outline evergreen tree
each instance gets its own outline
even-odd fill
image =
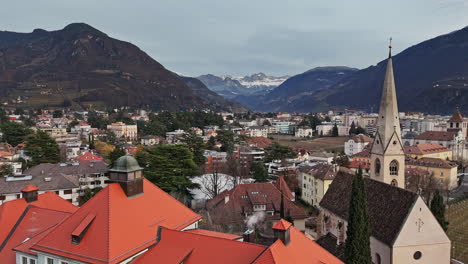
[[[445,206],[443,201],[443,197],[440,194],[438,190],[436,190],[436,191],[430,205],[431,211],[441,226],[444,230],[446,232],[448,227],[448,223],[445,219]]]
[[[203,139],[199,137],[192,133],[185,134],[182,140],[185,144],[191,151],[193,155],[193,159],[195,163],[199,166],[205,164],[206,160],[204,153],[205,145],[204,147]]]
[[[215,137],[211,136],[210,137],[207,143],[207,149],[210,150],[215,150],[215,146],[216,142]]]
[[[338,128],[336,124],[335,123],[332,129],[332,137],[338,137],[339,135]]]
[[[124,151],[120,146],[116,146],[113,151],[110,152],[108,158],[110,162],[110,167],[113,167],[115,161],[119,158],[126,155],[125,149]]]
[[[349,207],[348,225],[346,234],[347,236],[345,247],[345,259],[347,264],[371,264],[372,262],[370,248],[370,230],[368,213],[367,202],[367,195],[361,167],[353,178],[351,195]]]
[[[360,126],[359,125],[356,129],[355,135],[356,134],[365,134],[366,132],[366,130]]]
[[[270,162],[273,160],[283,160],[289,158],[295,158],[297,155],[295,151],[290,147],[281,145],[276,142],[274,142],[265,148],[265,160],[266,162]]]
[[[141,166],[145,168],[143,172],[144,176],[150,181],[165,191],[176,193],[189,195],[189,189],[198,187],[198,185],[192,183],[190,177],[197,175],[197,166],[193,160],[193,156],[190,150],[185,145],[155,145],[155,146],[143,149],[145,151],[138,152],[135,157]]]
[[[252,173],[252,176],[255,180],[255,182],[267,182],[268,180],[268,173],[263,163],[261,162],[254,162],[252,165],[251,169]]]
[[[349,133],[349,135],[353,135],[356,134],[356,127],[354,121],[353,121],[350,128]]]
[[[60,153],[59,148],[55,140],[52,138],[45,132],[38,130],[37,132],[26,137],[26,145],[25,150],[26,154],[32,159],[28,164],[29,167],[37,165],[43,163],[58,163],[60,160]]]
[[[25,140],[26,136],[32,133],[32,130],[20,123],[14,122],[6,121],[4,122],[0,122],[0,130],[3,134],[2,141],[4,141],[14,146],[15,146],[21,143]]]

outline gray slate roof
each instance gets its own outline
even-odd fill
[[[387,245],[392,246],[398,235],[407,216],[419,196],[415,193],[377,181],[368,178],[364,178],[367,190],[368,211],[370,220],[371,231],[371,235]],[[321,201],[320,206],[330,211],[344,220],[348,221],[349,205],[351,194],[352,179],[354,175],[342,172],[339,172]]]
[[[29,185],[33,185],[38,187],[39,191],[43,191],[79,188],[79,175],[93,174],[98,173],[105,173],[108,171],[107,164],[102,161],[94,161],[92,162],[83,162],[78,165],[74,165],[60,166],[60,164],[43,163],[30,168],[25,171],[23,176],[32,176],[30,180],[7,181],[7,178],[0,178],[0,194],[20,193],[21,189]],[[47,182],[46,178],[51,178]]]

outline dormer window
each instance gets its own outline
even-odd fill
[[[83,238],[89,228],[95,217],[94,213],[89,215],[87,215],[84,219],[75,229],[71,234],[71,239],[73,244],[79,244]]]

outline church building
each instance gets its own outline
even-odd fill
[[[387,66],[383,88],[376,134],[370,153],[371,166],[370,177],[364,179],[367,192],[367,203],[371,233],[370,242],[372,262],[376,264],[416,263],[435,264],[450,264],[450,256],[451,242],[428,207],[418,194],[405,189],[405,155],[403,149],[399,119],[391,53],[387,61]],[[353,175],[341,171],[336,176],[320,204],[322,209],[317,220],[317,231],[318,243],[333,254],[343,260],[348,222],[349,204],[351,197],[351,190]]]

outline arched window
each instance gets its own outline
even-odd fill
[[[391,182],[391,185],[394,186],[398,186],[397,180],[395,179],[394,178]]]
[[[398,162],[396,160],[392,160],[394,161],[391,161],[390,166],[389,164],[390,175],[394,175],[392,176],[398,175]]]
[[[380,174],[381,166],[380,160],[377,158],[375,161],[375,174],[378,176]]]
[[[377,252],[376,255],[376,264],[381,264],[381,257]]]

